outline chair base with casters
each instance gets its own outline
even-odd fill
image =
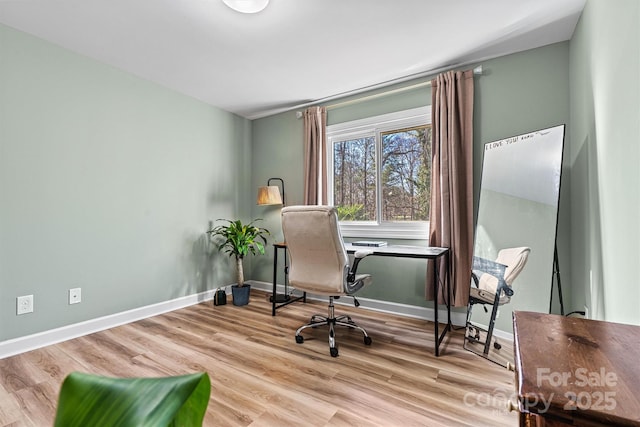
[[[295,339],[298,344],[302,344],[304,341],[304,337],[299,333],[308,328],[315,328],[319,326],[329,326],[329,343],[330,353],[332,357],[338,357],[338,348],[335,339],[335,326],[342,326],[361,331],[364,336],[364,345],[371,345],[372,341],[365,329],[358,325],[347,315],[335,316],[335,309],[333,300],[340,297],[329,296],[328,316],[313,315],[309,323],[298,328],[295,335]],[[359,307],[359,304],[356,298],[354,298],[354,304]]]
[[[531,249],[524,247],[503,249],[499,252],[497,259],[493,261],[478,257],[474,257],[471,277],[473,281],[470,292],[465,328],[465,334],[463,348],[499,364],[502,364],[489,358],[492,340],[494,349],[499,350],[503,347],[493,336],[499,306],[509,303],[514,293],[511,285],[522,270],[527,260]],[[487,305],[492,306],[491,313],[487,326],[483,327],[471,321],[473,305],[482,305],[484,312],[488,313]],[[474,346],[478,344],[482,346],[482,353]]]

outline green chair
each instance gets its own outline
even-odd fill
[[[201,426],[208,405],[210,394],[210,380],[207,372],[180,376],[155,378],[111,378],[75,372],[67,376],[61,387],[54,427],[95,426],[107,427],[116,426]]]

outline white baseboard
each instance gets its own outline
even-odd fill
[[[361,304],[360,308],[414,318],[432,321],[434,318],[434,312],[433,308],[429,308],[379,300],[358,297],[358,300]],[[451,316],[453,326],[464,326],[466,321],[466,312],[452,311]],[[273,287],[272,283],[257,281],[250,281],[253,288],[263,290],[268,292],[272,292]],[[513,333],[495,329],[493,335],[504,340],[513,341]],[[447,317],[447,313],[446,309],[439,308],[438,313],[438,318],[440,323],[445,322]],[[307,294],[307,298],[319,300],[322,299],[326,300],[326,297],[320,297]],[[277,292],[284,293],[284,285],[277,285]],[[335,301],[335,304],[350,305],[350,302]]]
[[[433,320],[435,311],[431,308],[409,305],[405,304],[358,297],[361,309],[367,309],[375,311],[394,314],[418,319]],[[464,325],[466,320],[466,313],[462,313],[451,311],[452,323],[457,326]],[[271,292],[273,287],[272,283],[251,281],[252,288],[263,290]],[[438,310],[439,322],[446,322],[447,311],[443,309]],[[314,300],[325,300],[328,298],[307,293],[307,298]],[[337,305],[352,305],[350,300],[346,302],[340,301],[333,301]],[[284,292],[284,286],[277,285],[277,292]]]
[[[0,359],[79,337],[150,317],[196,304],[213,299],[214,290],[204,292],[187,296],[118,313],[85,321],[46,331],[0,342]]]
[[[179,309],[213,299],[214,290],[209,290],[204,292],[138,308],[42,332],[0,342],[0,359],[8,357],[100,331]],[[430,308],[364,298],[358,298],[361,308],[415,318],[429,320],[433,320],[434,310]],[[451,311],[453,325],[460,326],[464,325],[466,320],[466,313]],[[267,282],[255,281],[247,281],[255,289],[271,292],[272,284]],[[512,341],[513,334],[495,329],[494,336]],[[441,322],[446,320],[447,311],[440,309],[438,315]],[[322,298],[307,294],[309,299],[320,299]],[[278,285],[278,292],[283,292],[285,287]],[[336,301],[336,304],[349,304],[345,302]],[[224,288],[228,294],[230,290],[228,286]]]

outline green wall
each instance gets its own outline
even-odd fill
[[[274,231],[274,240],[282,240],[278,207],[255,206],[256,189],[272,176],[285,179],[287,204],[302,204],[302,121],[291,111],[252,122],[9,28],[0,25],[0,197],[0,341],[31,334],[215,288],[234,282],[233,263],[207,247],[201,235],[211,219],[264,217],[264,225]],[[640,167],[639,83],[640,59],[640,6],[636,0],[616,0],[612,9],[610,0],[589,0],[572,40],[483,62],[484,74],[476,78],[474,151],[475,193],[478,197],[483,143],[541,128],[568,122],[558,238],[566,311],[589,308],[591,317],[640,324],[640,298],[634,267],[640,263]],[[365,260],[361,268],[375,275],[375,283],[363,296],[418,306],[431,306],[423,298],[425,267],[419,260]],[[430,88],[422,88],[329,111],[329,124],[430,104]],[[271,282],[272,250],[266,256],[248,259],[247,278]],[[34,294],[35,313],[15,316],[16,296]],[[70,306],[67,302],[67,289],[81,286],[83,303]],[[510,313],[501,313],[498,329],[510,331]],[[548,295],[534,295],[538,304],[548,304]],[[508,310],[519,308],[516,295]]]
[[[233,267],[227,258],[209,254],[202,237],[210,219],[248,214],[251,208],[248,200],[251,129],[249,121],[9,28],[0,25],[0,200],[0,341],[23,336],[196,293],[233,282]],[[16,296],[34,294],[34,313],[16,316]],[[68,288],[82,287],[82,303],[68,306]]]
[[[637,271],[640,260],[640,123],[638,116],[640,109],[640,28],[640,3],[636,0],[589,0],[570,44],[571,84],[571,142],[569,162],[571,169],[571,272],[573,280],[572,305],[581,311],[586,305],[592,318],[640,325],[640,290]]]
[[[477,201],[484,143],[514,135],[569,122],[569,42],[564,42],[483,62],[484,75],[476,77],[474,114],[475,118],[474,146],[475,192]],[[302,203],[303,126],[302,119],[297,119],[295,110],[253,121],[253,186],[265,185],[267,177],[277,176],[285,179],[287,205]],[[418,260],[376,258],[362,261],[361,270],[374,274],[374,285],[360,294],[366,297],[418,306],[433,306],[424,300],[425,264]],[[379,114],[427,105],[431,102],[430,88],[424,87],[403,93],[329,110],[328,123],[333,124]],[[279,209],[254,206],[254,216],[264,217],[271,227],[281,234],[279,223]],[[271,251],[253,270],[251,277],[256,280],[271,282]],[[511,330],[510,310],[518,307],[516,296],[513,302],[500,317],[498,327],[507,331]],[[536,306],[548,309],[549,296],[534,293],[532,297],[538,301],[528,300],[525,307]],[[568,248],[568,226],[560,230],[560,241]],[[405,244],[426,243],[417,241],[396,241]],[[412,85],[421,81],[412,81],[404,85]],[[364,93],[353,98],[365,96],[373,93]],[[560,254],[568,259],[565,251]],[[561,215],[564,207],[561,202]]]

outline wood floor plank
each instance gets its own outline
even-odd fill
[[[361,332],[339,328],[336,335],[340,357],[334,358],[329,355],[327,329],[322,327],[304,331],[305,343],[297,344],[294,338],[295,330],[316,313],[325,314],[328,306],[322,302],[295,303],[283,308],[273,318],[267,294],[253,289],[250,305],[242,307],[204,303],[0,360],[0,427],[52,425],[58,392],[64,378],[74,370],[109,376],[144,377],[177,375],[200,371],[208,372],[211,379],[211,397],[204,422],[205,426],[481,426],[516,426],[517,414],[505,412],[505,405],[514,388],[512,373],[462,348],[463,331],[454,331],[446,336],[439,359],[433,355],[433,323],[423,320],[397,316],[345,305],[336,306],[336,313],[349,315],[366,329],[374,342],[365,346]],[[511,351],[507,345],[501,352]]]
[[[13,425],[23,418],[19,402],[16,398],[15,394],[8,392],[0,383],[0,425],[6,426]]]
[[[48,383],[40,383],[35,386],[20,390],[16,394],[22,409],[35,426],[46,426],[51,424],[52,417],[51,414],[55,414],[58,400],[54,398],[58,392],[56,385]]]

